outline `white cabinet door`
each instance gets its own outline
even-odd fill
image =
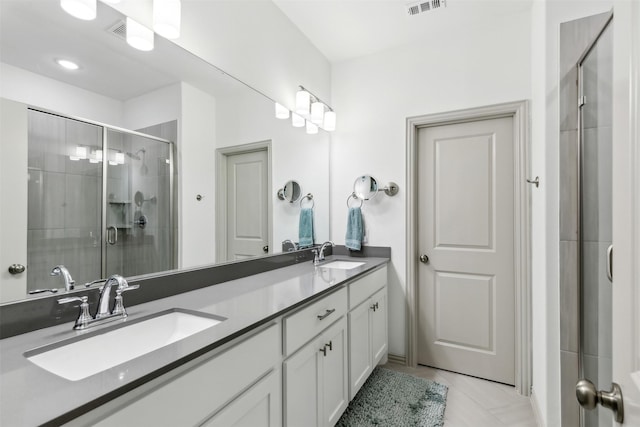
[[[388,344],[387,329],[387,291],[384,287],[349,313],[349,359],[350,367],[349,398],[353,399],[371,373],[374,367],[386,356]]]
[[[371,340],[372,364],[374,366],[380,362],[386,354],[388,345],[387,318],[387,291],[386,287],[377,293],[371,298],[370,303],[371,335],[370,342]]]
[[[347,336],[347,323],[346,318],[342,317],[319,336],[284,362],[284,426],[293,427],[333,426],[338,420],[348,405],[348,377]]]
[[[320,350],[325,348],[321,336],[305,346],[294,355],[284,362],[283,366],[284,376],[284,415],[286,427],[311,427],[318,426],[320,395],[319,375],[321,354]]]
[[[320,358],[322,398],[320,426],[334,426],[348,405],[349,400],[348,391],[348,368],[347,345],[347,321],[344,317],[337,322],[323,333],[321,343],[325,345],[325,350]]]
[[[348,316],[349,320],[349,332],[350,370],[350,399],[353,399],[372,371],[371,348],[371,340],[369,312],[370,312],[369,301],[367,300],[351,311]]]
[[[201,425],[204,427],[276,427],[281,426],[281,389],[280,370],[271,373],[232,402],[212,418]]]

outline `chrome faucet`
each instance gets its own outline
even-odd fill
[[[122,290],[128,287],[128,283],[122,276],[118,275],[112,275],[106,280],[104,285],[101,289],[100,297],[99,298],[97,311],[95,317],[97,319],[109,316],[111,315],[111,310],[110,312],[109,305],[112,285],[117,284],[117,289]]]
[[[65,291],[69,292],[69,291],[74,289],[75,282],[72,277],[67,268],[63,265],[56,265],[52,270],[50,274],[52,276],[62,276],[64,280],[65,286]]]
[[[332,248],[335,244],[331,241],[326,241],[321,245],[319,249],[316,249],[312,250],[312,251],[314,255],[314,262],[313,260],[314,265],[318,265],[320,262],[325,260],[325,256],[324,251],[326,247],[330,245]]]
[[[78,330],[86,329],[95,324],[103,323],[108,321],[126,318],[127,314],[124,307],[122,293],[131,290],[138,289],[140,285],[128,285],[127,281],[120,275],[112,275],[105,281],[105,285],[100,288],[100,294],[96,314],[92,317],[89,312],[88,296],[77,297],[79,296],[65,298],[58,300],[58,304],[63,304],[77,301],[81,302],[80,308],[80,312],[73,328],[73,329]],[[114,285],[117,285],[115,301],[113,310],[109,309],[111,290]]]

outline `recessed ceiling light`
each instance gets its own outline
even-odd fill
[[[57,58],[56,63],[62,67],[68,70],[75,70],[79,69],[79,65],[69,60],[63,59],[58,59]]]

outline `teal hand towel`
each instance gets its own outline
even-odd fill
[[[302,208],[300,212],[299,225],[299,248],[309,247],[314,244],[313,212],[312,208]]]
[[[361,245],[363,237],[363,226],[362,215],[360,207],[353,207],[348,210],[347,230],[345,238],[345,246],[349,249],[357,251],[361,250]]]

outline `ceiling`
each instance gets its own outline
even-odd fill
[[[324,55],[330,62],[335,63],[405,45],[417,40],[433,41],[437,42],[438,38],[472,25],[480,24],[490,18],[493,20],[530,10],[533,0],[439,0],[447,6],[411,16],[407,12],[407,5],[418,3],[410,0],[272,0],[282,11]]]
[[[226,75],[215,67],[160,36],[155,38],[155,49],[150,52],[142,52],[128,46],[123,37],[117,37],[108,30],[116,24],[123,24],[125,17],[114,9],[98,1],[98,17],[92,21],[83,21],[72,17],[62,10],[57,0],[22,0],[18,1],[2,1],[0,17],[0,60],[5,63],[118,100],[127,100],[172,84],[183,81],[212,94],[224,94],[239,90],[245,90],[245,86]],[[69,59],[78,63],[81,69],[71,72],[61,69],[54,61],[59,58]]]

